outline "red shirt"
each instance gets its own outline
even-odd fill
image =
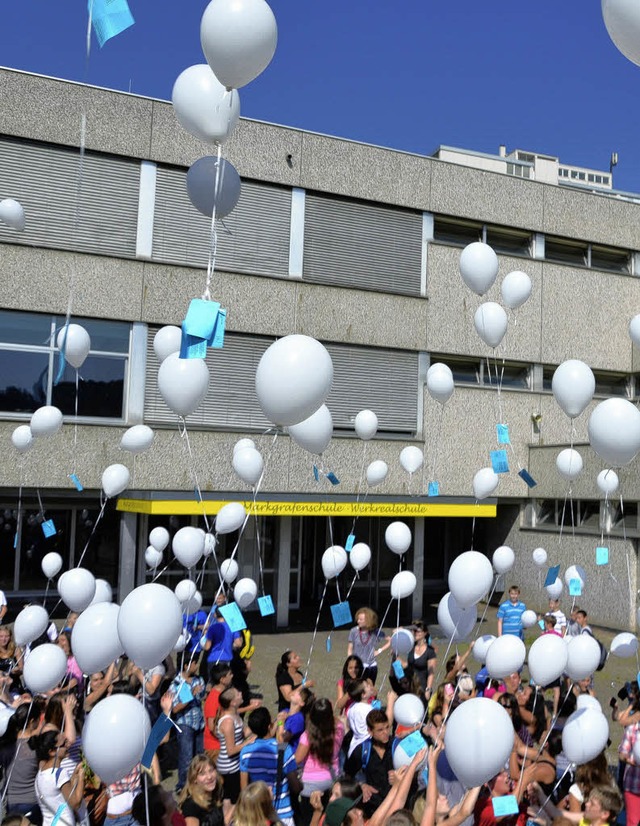
[[[205,719],[204,738],[203,744],[205,750],[220,750],[220,742],[218,738],[214,736],[209,727],[210,720],[214,720],[217,714],[219,707],[219,702],[220,692],[214,688],[210,692],[206,699],[204,706],[204,715]]]
[[[520,804],[520,812],[516,815],[510,815],[496,819],[493,808],[492,799],[491,795],[487,796],[480,796],[477,802],[474,811],[474,826],[497,826],[498,822],[502,826],[525,826],[527,819],[527,806],[522,801]]]

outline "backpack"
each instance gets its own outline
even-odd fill
[[[252,635],[250,629],[242,629],[240,633],[242,637],[242,645],[239,650],[239,656],[243,659],[250,659],[253,655],[255,651],[255,647],[252,641]]]

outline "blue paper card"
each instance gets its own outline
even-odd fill
[[[313,474],[316,482],[320,481],[319,480],[319,472],[318,468],[314,463],[313,468]]]
[[[68,477],[76,487],[77,491],[82,492],[84,488],[78,477],[75,473],[70,473]]]
[[[439,496],[439,481],[430,481],[428,484],[428,497],[435,497]]]
[[[213,337],[216,326],[221,305],[217,302],[204,299],[192,299],[182,325],[183,332],[191,336],[207,340]]]
[[[569,585],[569,596],[582,596],[582,584],[580,579],[575,578],[570,580]]]
[[[545,627],[545,625],[544,620],[540,619],[537,624],[539,625],[540,629],[544,631]]]
[[[186,334],[183,327],[182,339],[181,337],[180,359],[186,359],[205,358],[207,350],[207,341],[208,340]]]
[[[141,761],[143,768],[150,769],[154,754],[167,733],[170,729],[172,725],[170,718],[162,713],[154,725],[149,735]]]
[[[338,627],[352,622],[352,616],[349,603],[346,601],[335,604],[331,606],[331,611],[334,624],[334,627]]]
[[[507,795],[503,796],[492,798],[492,803],[495,818],[509,815],[518,814],[519,810],[518,801],[514,795]]]
[[[275,609],[271,595],[265,595],[257,599],[259,610],[262,617],[267,616],[275,614]]]
[[[211,348],[222,348],[224,345],[224,338],[225,332],[227,311],[224,309],[220,309],[218,313],[217,319],[213,334],[209,339],[208,343]]]
[[[392,663],[392,667],[394,672],[395,677],[400,680],[404,678],[405,674],[404,669],[400,660],[395,659]]]
[[[504,424],[497,424],[496,427],[497,440],[498,444],[510,444],[510,440],[509,431],[508,425]]]
[[[56,530],[54,522],[51,518],[42,523],[41,527],[44,535],[47,538],[55,535],[57,531]]]
[[[326,477],[330,482],[333,486],[340,484],[340,480],[337,478],[333,472],[326,473]]]
[[[609,560],[609,547],[596,547],[596,565],[604,565],[608,564]]]
[[[506,450],[501,449],[490,451],[490,458],[493,471],[497,474],[510,472]]]
[[[426,743],[420,731],[418,730],[405,737],[400,742],[403,750],[409,757],[413,757],[418,752],[422,749],[426,748]]]
[[[14,535],[14,540],[13,544],[14,550],[17,549],[18,541],[18,535],[17,531]]]
[[[529,488],[536,487],[537,483],[529,473],[526,469],[522,469],[518,472],[518,476],[526,483]]]
[[[232,632],[240,631],[246,628],[246,623],[238,605],[234,602],[224,605],[218,606],[218,610],[223,617]]]
[[[89,0],[88,6],[91,11],[93,26],[100,48],[110,39],[134,24],[134,19],[130,11],[127,0]]]
[[[331,638],[332,637],[328,636],[326,642],[326,647],[327,653],[330,653],[332,648]]]
[[[344,547],[347,552],[351,551],[354,545],[355,541],[356,538],[354,534],[350,534],[347,538],[346,542]]]
[[[544,587],[554,584],[558,576],[560,569],[560,564],[552,567],[551,566],[548,570],[544,584]]]
[[[177,694],[177,700],[181,703],[185,704],[191,702],[194,698],[190,685],[186,682],[183,682]]]
[[[376,699],[370,704],[372,710],[379,710],[383,707],[381,701]]]

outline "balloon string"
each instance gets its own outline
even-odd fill
[[[358,504],[359,506],[361,492],[364,480],[365,469],[367,449],[368,441],[363,441],[363,449],[361,467],[360,476],[357,487],[356,506],[356,513],[353,519],[351,531],[351,534],[354,534],[356,524],[358,517]]]
[[[315,623],[315,626],[313,635],[309,650],[303,682],[305,682],[307,678],[318,631],[319,622],[328,585],[328,578],[325,578],[325,581],[322,595]]]
[[[537,819],[540,815],[546,805],[554,796],[557,790],[561,785],[564,779],[568,772],[575,769],[576,765],[575,763],[569,763],[561,776],[550,793],[543,802],[535,816]]]
[[[436,430],[434,451],[432,456],[430,478],[428,481],[436,481],[436,473],[440,450],[445,408],[444,404],[439,403],[440,410]],[[424,464],[423,467],[423,492],[425,487],[424,482]],[[426,435],[425,437],[425,456],[426,452]]]
[[[108,499],[105,497],[102,502],[101,509],[83,550],[79,560],[75,567],[80,567],[86,553],[89,547],[90,543],[101,520],[103,516],[106,506]]]
[[[204,291],[202,297],[205,300],[211,300],[211,286],[213,273],[215,269],[218,239],[215,225],[216,215],[216,208],[220,191],[223,181],[224,173],[221,174],[222,161],[221,156],[221,144],[218,143],[217,150],[217,154],[214,190],[214,196],[212,208],[210,242],[209,254],[206,279]]]
[[[185,418],[180,415],[178,425],[179,436],[183,439],[187,451],[189,463],[189,470],[197,497],[202,509],[202,514],[205,524],[207,533],[211,532],[210,525],[206,511],[206,507],[203,499],[196,468],[195,464],[195,460],[191,446]]]

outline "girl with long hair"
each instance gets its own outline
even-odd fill
[[[35,746],[36,756],[41,763],[35,779],[35,792],[42,814],[42,826],[51,826],[55,818],[61,826],[74,826],[87,818],[87,814],[83,799],[85,778],[83,764],[79,763],[73,771],[62,767],[61,763],[67,752],[66,740],[64,734],[56,731],[48,731],[35,738]]]
[[[189,765],[186,782],[178,801],[182,813],[185,818],[187,826],[223,826],[224,820],[222,806],[223,784],[217,772],[214,760],[205,753],[194,757]]]
[[[273,800],[270,788],[263,781],[258,781],[249,784],[241,793],[234,811],[233,826],[272,826],[279,822],[273,804]]]
[[[298,765],[304,763],[302,778],[303,787],[300,798],[300,822],[297,826],[308,826],[313,815],[313,808],[310,802],[311,794],[315,791],[328,792],[339,772],[339,753],[345,733],[343,722],[335,718],[331,702],[324,697],[315,701],[311,707],[305,731],[302,735],[294,757]]]
[[[243,721],[238,712],[243,700],[241,692],[232,687],[222,692],[219,698],[219,706],[216,733],[220,743],[220,749],[216,762],[217,770],[222,779],[224,791],[223,799],[235,804],[240,792],[240,750],[256,738],[252,735],[245,739],[245,733]]]
[[[277,666],[275,676],[278,693],[278,712],[289,711],[291,692],[302,684],[304,676],[300,669],[301,661],[300,657],[297,652],[290,650],[286,650],[282,656],[280,661]],[[308,687],[313,687],[313,682],[308,680],[304,683]]]
[[[278,726],[278,733],[282,732],[282,742],[286,743],[295,751],[299,743],[300,738],[305,729],[308,716],[311,708],[316,698],[313,692],[305,686],[300,686],[292,692],[290,698],[291,702],[289,712],[284,721],[284,726]]]
[[[335,706],[337,712],[347,711],[352,703],[349,693],[349,686],[351,682],[362,678],[364,667],[363,663],[359,656],[352,654],[347,657],[343,665],[341,678],[337,681],[337,696]]]
[[[349,631],[347,656],[358,655],[363,662],[364,668],[363,678],[369,678],[375,683],[378,669],[376,657],[388,648],[391,641],[385,637],[384,632],[378,628],[378,616],[370,607],[359,608],[355,615],[357,625]]]

